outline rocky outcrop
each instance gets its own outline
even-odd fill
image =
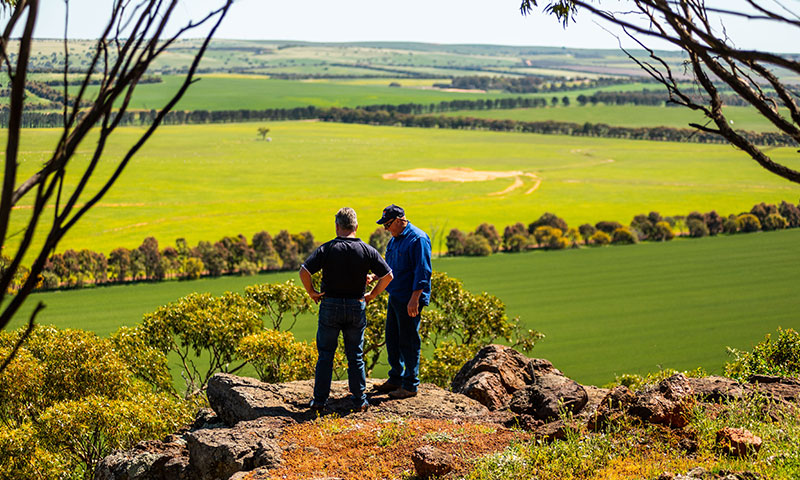
[[[761,375],[753,375],[748,380],[751,384],[749,387],[751,391],[756,391],[770,396],[778,400],[795,403],[800,402],[800,379]]]
[[[728,407],[723,404],[753,394],[769,396],[776,420],[787,412],[794,414],[800,394],[800,380],[761,376],[743,384],[721,377],[689,378],[679,373],[647,388],[634,392],[623,386],[607,389],[581,385],[564,375],[547,360],[529,358],[507,346],[488,345],[459,371],[452,383],[452,392],[427,384],[420,385],[416,397],[394,401],[385,394],[372,393],[371,386],[381,381],[368,379],[369,410],[354,412],[345,381],[333,382],[331,397],[323,413],[367,421],[383,419],[389,416],[488,422],[530,430],[535,437],[550,441],[564,438],[568,432],[588,428],[599,430],[627,416],[637,417],[642,421],[674,428],[682,450],[690,453],[697,449],[697,438],[691,430],[682,428],[688,421],[690,410],[697,402],[707,402],[708,409],[721,416]],[[216,374],[209,382],[207,395],[211,409],[201,410],[194,423],[183,431],[159,441],[142,442],[132,449],[113,453],[101,461],[95,472],[96,480],[236,480],[247,477],[245,472],[266,472],[282,463],[285,455],[278,440],[288,426],[315,419],[320,413],[307,408],[313,389],[313,380],[273,384],[227,374]],[[718,447],[732,455],[742,455],[758,450],[761,440],[748,432],[727,428],[718,433]],[[440,476],[454,460],[431,447],[417,450],[412,458],[419,477]]]
[[[307,407],[313,391],[313,381],[302,381],[279,384],[266,384],[253,379],[227,374],[217,374],[210,380],[207,395],[212,410],[202,410],[191,428],[179,435],[172,435],[161,441],[143,442],[128,451],[116,452],[102,460],[96,470],[96,480],[226,480],[236,477],[237,473],[279,466],[282,461],[282,452],[277,440],[287,426],[317,418],[318,414]],[[440,419],[486,421],[490,410],[476,401],[429,384],[420,385],[417,397],[401,400],[392,400],[386,395],[370,395],[370,408],[365,412],[354,412],[345,381],[339,381],[332,384],[331,398],[324,412],[367,420],[392,416]],[[377,381],[369,379],[368,391]]]

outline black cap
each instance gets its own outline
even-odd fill
[[[393,204],[386,207],[383,211],[382,216],[376,223],[379,224],[383,224],[396,218],[404,216],[404,209],[396,205]]]

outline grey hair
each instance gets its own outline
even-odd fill
[[[347,207],[343,207],[336,213],[335,218],[336,224],[342,228],[351,231],[355,230],[358,224],[356,212],[351,208]]]

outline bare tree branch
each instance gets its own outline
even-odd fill
[[[800,108],[797,103],[798,93],[783,82],[770,68],[779,67],[800,74],[800,64],[795,57],[757,50],[737,48],[725,29],[722,20],[726,16],[773,22],[793,28],[800,27],[800,16],[779,2],[771,3],[768,7],[758,0],[747,0],[746,4],[753,10],[706,6],[705,0],[633,0],[618,2],[623,5],[635,7],[625,11],[613,12],[604,10],[592,0],[552,0],[544,10],[555,15],[566,25],[579,9],[620,27],[646,51],[655,63],[637,59],[631,52],[624,51],[637,65],[668,90],[670,101],[703,112],[717,127],[712,128],[695,123],[690,125],[700,131],[718,134],[745,152],[765,169],[795,183],[800,183],[800,172],[772,160],[766,153],[766,149],[759,148],[733,129],[724,112],[723,98],[716,84],[729,88],[751,105],[780,132],[800,142]],[[673,77],[670,65],[645,45],[643,39],[657,39],[671,43],[685,52],[694,82],[691,93]],[[522,0],[520,10],[527,15],[537,4],[537,0]],[[714,25],[719,21],[722,29],[720,34]]]
[[[65,41],[63,131],[51,157],[41,169],[20,183],[16,182],[18,153],[26,76],[39,0],[21,0],[16,3],[1,44],[3,59],[9,69],[16,68],[16,72],[9,71],[11,82],[11,102],[3,188],[0,200],[0,248],[8,248],[8,230],[14,205],[33,192],[32,209],[25,212],[25,226],[9,262],[5,261],[0,282],[0,329],[4,329],[36,286],[47,259],[63,237],[108,191],[119,178],[125,168],[195,81],[195,74],[212,38],[234,1],[221,0],[221,6],[197,21],[190,22],[176,33],[162,40],[178,0],[141,0],[131,7],[131,0],[115,0],[109,20],[96,44],[89,69],[85,72],[75,99],[69,99],[69,52],[66,37],[69,18],[65,18]],[[146,130],[83,204],[78,203],[87,193],[88,184],[97,176],[97,168],[110,138],[125,116],[138,84],[156,58],[181,36],[207,23],[211,26],[196,52],[190,68],[180,87],[158,113]],[[99,127],[99,136],[88,164],[77,171],[77,184],[68,188],[65,183],[66,170],[78,146],[94,127]],[[14,66],[7,55],[8,35],[27,14],[26,27],[19,41],[19,52]],[[97,94],[88,107],[84,107],[87,88],[102,61],[102,77]],[[8,302],[3,299],[11,291],[12,283],[22,269],[23,261],[33,256],[29,272]],[[39,231],[42,217],[51,199],[55,201],[53,219],[43,231]],[[36,316],[43,306],[39,305],[28,323],[32,326]],[[11,357],[2,362],[0,372],[9,364]],[[33,249],[35,236],[43,237]],[[109,42],[116,46],[115,51],[109,51]]]

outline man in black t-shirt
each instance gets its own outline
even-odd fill
[[[335,217],[336,238],[321,245],[308,257],[301,267],[299,274],[306,291],[315,302],[320,302],[318,328],[316,337],[318,356],[315,373],[314,396],[310,406],[317,411],[323,409],[330,392],[334,356],[338,342],[339,332],[343,334],[345,353],[348,363],[349,388],[357,411],[365,411],[368,407],[365,391],[366,387],[366,378],[363,359],[363,342],[366,325],[365,305],[380,294],[393,278],[391,270],[378,251],[355,236],[358,226],[356,212],[351,208],[346,207],[339,210]],[[323,273],[320,292],[314,289],[311,276],[321,269]],[[367,276],[370,272],[380,279],[370,291],[365,294]]]

